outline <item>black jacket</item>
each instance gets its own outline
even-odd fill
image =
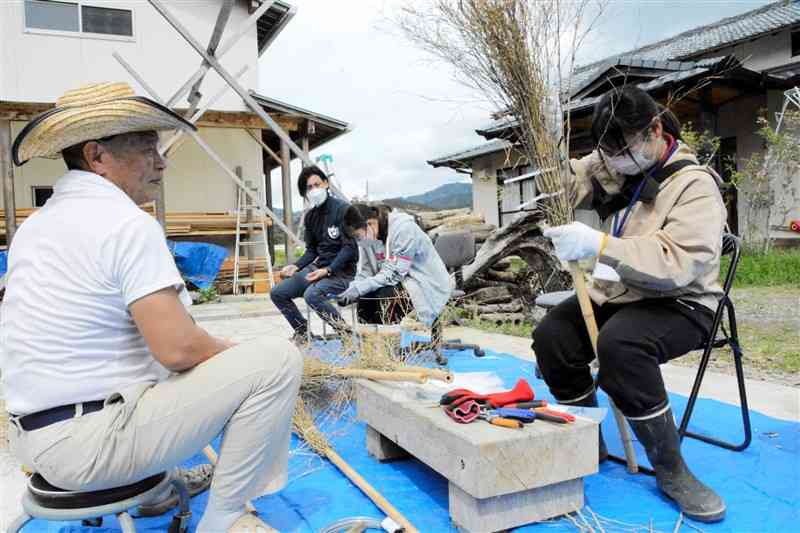
[[[313,262],[319,268],[328,267],[333,274],[354,276],[358,257],[358,250],[356,242],[345,235],[344,226],[344,215],[350,204],[329,195],[325,202],[320,206],[313,208],[306,213],[305,220],[305,253],[294,263],[301,270]]]

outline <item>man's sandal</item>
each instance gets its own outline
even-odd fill
[[[188,469],[180,468],[176,468],[174,475],[182,479],[188,490],[190,497],[192,497],[203,492],[209,488],[213,477],[214,467],[209,464],[201,464]],[[148,517],[159,516],[164,514],[177,506],[179,502],[178,494],[171,485],[166,497],[157,501],[144,505],[140,505],[137,511],[136,515],[140,517]]]
[[[267,524],[255,515],[250,513],[246,513],[235,522],[228,531],[228,533],[279,533],[278,531]]]

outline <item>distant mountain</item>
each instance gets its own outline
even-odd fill
[[[384,202],[396,207],[406,207],[410,208],[419,207],[435,210],[464,208],[472,206],[472,183],[449,183],[422,194],[403,197],[392,198],[384,200]]]

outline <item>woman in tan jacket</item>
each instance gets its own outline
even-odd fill
[[[579,222],[553,228],[544,233],[552,239],[558,258],[567,261],[597,258],[590,294],[600,330],[597,347],[600,364],[598,382],[627,418],[655,470],[658,486],[688,516],[708,523],[723,519],[726,505],[715,492],[695,478],[681,457],[680,442],[659,365],[699,347],[709,333],[721,288],[718,281],[722,238],[726,217],[716,175],[698,163],[692,150],[680,141],[680,126],[673,114],[657,104],[646,92],[634,87],[622,87],[605,94],[594,109],[592,131],[598,150],[571,164],[575,177],[575,205],[596,210],[604,224],[601,232]],[[595,385],[588,366],[594,355],[577,300],[574,296],[553,309],[533,332],[533,348],[546,383],[560,403],[596,407]],[[607,456],[601,435],[601,461]]]

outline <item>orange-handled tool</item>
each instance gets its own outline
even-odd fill
[[[523,426],[522,422],[515,420],[498,417],[492,417],[488,419],[489,423],[493,425],[505,427],[509,428],[518,429],[522,428]]]
[[[520,421],[502,417],[492,414],[492,411],[485,409],[481,409],[479,416],[479,418],[486,420],[493,425],[515,429],[520,429],[524,426]]]

